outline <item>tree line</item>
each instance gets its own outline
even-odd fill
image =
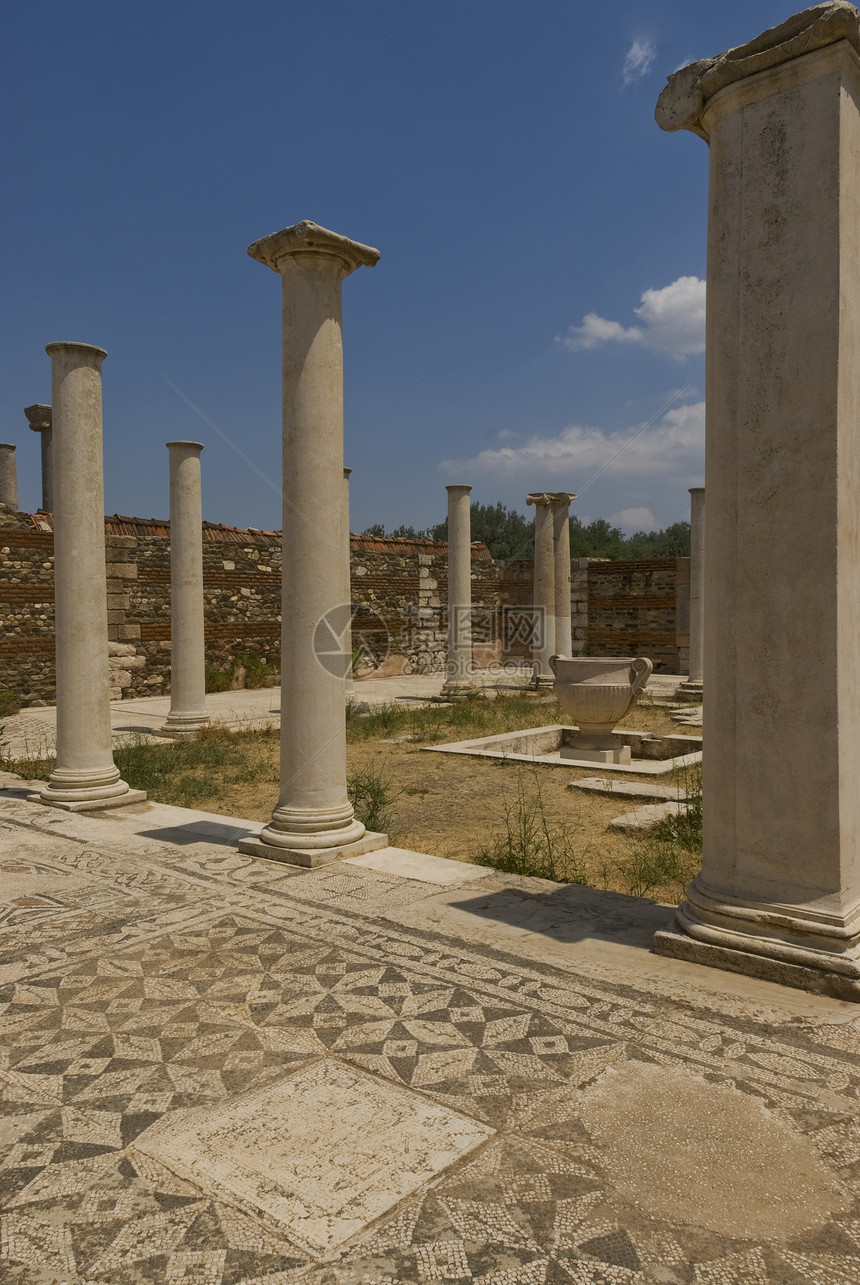
[[[628,535],[605,519],[599,518],[585,525],[573,512],[570,517],[571,556],[627,560],[690,556],[690,522],[679,521],[659,531],[647,532],[641,531]],[[473,541],[482,541],[496,560],[532,560],[534,549],[534,520],[500,502],[489,504],[471,502],[471,529]],[[360,534],[373,537],[447,540],[447,519],[423,530],[403,524],[389,531],[380,523],[375,523]]]

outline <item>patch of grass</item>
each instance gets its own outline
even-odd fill
[[[481,694],[451,704],[405,705],[392,704],[375,707],[368,714],[347,713],[347,739],[351,742],[413,734],[423,744],[435,744],[450,740],[463,740],[562,721],[563,715],[556,701],[547,702],[530,693],[516,693],[488,699]]]
[[[14,690],[6,688],[0,688],[0,717],[14,715],[18,713],[20,709],[20,703],[17,694]]]
[[[533,784],[530,790],[526,788],[526,773],[518,773],[515,796],[504,801],[501,829],[475,854],[475,863],[518,875],[543,878],[557,882],[586,883],[585,851],[576,842],[575,827],[571,822],[563,820],[552,821],[548,818],[539,776],[536,770],[530,774]]]
[[[226,691],[231,689],[232,677],[228,670],[222,670],[213,665],[207,663],[205,667],[205,689],[207,693],[221,692]]]
[[[664,818],[654,829],[631,841],[627,855],[610,863],[603,863],[604,885],[611,871],[620,879],[625,892],[632,896],[647,897],[658,889],[678,902],[681,898],[688,884],[700,868],[702,855],[702,789],[701,765],[685,769],[676,780],[680,798],[688,797],[688,811]]]
[[[395,788],[390,776],[376,762],[371,762],[348,777],[347,791],[358,819],[371,831],[389,833],[392,828],[393,806],[402,791]]]

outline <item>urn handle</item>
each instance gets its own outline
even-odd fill
[[[555,677],[558,678],[557,667],[557,662],[563,658],[560,654],[549,656],[548,663]]]
[[[632,693],[637,697],[642,693],[653,670],[653,664],[650,659],[643,657],[637,657],[632,660],[630,667],[630,677]]]

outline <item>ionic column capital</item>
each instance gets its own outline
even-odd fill
[[[577,498],[575,493],[559,492],[528,493],[526,501],[527,505],[542,505],[569,504]]]
[[[379,251],[324,228],[311,221],[305,220],[257,240],[248,247],[249,256],[282,274],[297,263],[302,266],[301,260],[307,257],[314,267],[327,267],[344,278],[361,266],[374,267],[380,257]]]
[[[52,427],[52,405],[36,404],[23,409],[30,428],[34,432],[50,431]]]

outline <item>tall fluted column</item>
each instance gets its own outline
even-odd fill
[[[442,696],[455,696],[469,689],[472,681],[471,592],[471,558],[470,485],[452,485],[446,487],[448,498],[448,578],[447,611],[448,618],[446,679],[442,689]]]
[[[0,502],[13,511],[18,512],[18,492],[15,450],[15,445],[7,443],[0,443]]]
[[[107,353],[103,349],[86,344],[62,342],[46,346],[52,361],[52,391],[55,465],[54,556],[57,717],[57,763],[47,785],[34,800],[74,811],[125,805],[146,799],[145,792],[130,790],[114,763],[111,737],[102,444],[101,364]]]
[[[209,716],[206,708],[201,473],[200,454],[204,445],[195,442],[178,441],[166,443],[169,453],[170,508],[171,642],[171,704],[167,719],[159,734],[171,736],[192,736],[209,723]]]
[[[42,494],[41,509],[52,514],[54,506],[53,477],[53,455],[52,440],[53,436],[52,417],[52,406],[43,404],[36,404],[25,408],[25,413],[31,430],[40,434]]]
[[[352,617],[351,577],[350,501],[350,482],[351,468],[343,467],[342,551],[346,563],[347,599],[350,609],[349,616],[344,635],[344,649],[347,660],[345,680],[345,695],[348,697],[354,693],[354,687],[351,621]]]
[[[687,681],[679,685],[677,694],[681,699],[694,700],[703,698],[703,678],[704,616],[704,544],[705,488],[690,488],[691,504],[690,610],[689,617],[689,675]]]
[[[553,506],[553,496],[548,493],[534,493],[527,496],[527,505],[535,505],[534,584],[534,606],[536,614],[535,628],[536,633],[532,651],[535,683],[544,686],[551,686],[555,680],[548,660],[556,653],[555,634],[556,601],[555,590],[555,556]]]
[[[677,915],[679,932],[657,934],[655,949],[717,966],[860,1001],[860,593],[860,452],[858,446],[860,295],[860,16],[853,5],[834,3],[810,8],[748,44],[673,74],[658,104],[657,118],[663,129],[687,128],[710,143],[708,255],[705,585],[704,844],[702,867]]]
[[[555,654],[565,657],[572,657],[571,588],[569,516],[569,506],[576,497],[574,493],[555,493],[552,506],[553,520],[555,620]]]
[[[249,255],[282,275],[283,291],[283,544],[281,694],[281,780],[279,800],[259,840],[241,842],[240,850],[296,864],[313,866],[387,843],[385,836],[367,836],[347,796],[344,682],[347,670],[345,635],[350,618],[349,567],[343,555],[343,371],[341,299],[342,280],[361,265],[374,266],[379,252],[306,221],[260,240],[249,246]]]

